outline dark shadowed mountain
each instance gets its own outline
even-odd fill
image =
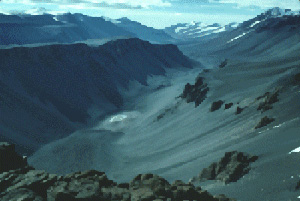
[[[68,13],[55,16],[50,14],[38,15],[6,15],[0,14],[0,45],[7,45],[16,44],[20,45],[38,43],[71,43],[77,41],[81,41],[89,39],[96,39],[116,37],[135,37],[135,34],[134,34],[116,26],[110,22],[101,17],[91,17],[80,14],[73,14]]]
[[[45,143],[65,135],[81,127],[94,118],[116,110],[124,104],[118,88],[127,88],[130,81],[137,81],[146,86],[148,75],[163,75],[166,68],[186,67],[191,68],[193,63],[180,52],[175,45],[153,45],[148,42],[137,39],[123,39],[109,42],[99,47],[90,47],[85,44],[63,45],[52,45],[30,48],[22,47],[0,50],[1,61],[0,76],[0,109],[1,113],[0,117],[1,139],[14,142],[21,146],[26,145],[31,151]]]
[[[124,29],[135,34],[137,37],[143,40],[147,40],[151,42],[152,43],[164,43],[162,44],[169,43],[174,43],[175,41],[176,40],[162,30],[154,29],[155,28],[145,26],[140,23],[135,21],[131,21],[131,20],[125,17],[126,18],[121,18],[113,21],[115,25]]]

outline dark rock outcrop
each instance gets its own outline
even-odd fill
[[[264,112],[273,108],[273,104],[279,101],[278,97],[279,95],[279,89],[277,89],[273,92],[266,92],[264,95],[257,98],[255,99],[257,100],[261,100],[262,98],[262,102],[259,105],[257,109],[258,110],[262,110],[260,111]]]
[[[230,109],[233,105],[233,103],[227,103],[229,104],[225,104],[225,110],[228,109]]]
[[[213,102],[210,109],[210,112],[213,112],[219,109],[220,109],[224,102],[225,101],[220,100],[219,101]]]
[[[32,167],[20,165],[17,170],[15,166],[6,166],[10,167],[0,174],[0,200],[10,200],[59,201],[74,201],[78,200],[95,201],[152,201],[176,200],[219,201],[224,200],[229,201],[234,200],[221,195],[215,197],[190,183],[187,184],[181,181],[176,181],[172,184],[160,176],[152,174],[140,174],[128,183],[122,183],[118,184],[113,181],[108,179],[105,173],[94,170],[90,170],[82,172],[77,172],[62,176],[51,174],[41,170],[36,170]],[[10,147],[8,148],[13,154],[17,155],[9,144],[5,143],[5,147]],[[1,160],[1,165],[10,162]]]
[[[163,110],[163,112],[158,115],[154,121],[158,121],[163,118],[166,116],[164,115],[170,114],[174,114],[174,113],[178,107],[179,106],[179,102],[178,101],[175,105],[170,107]]]
[[[228,59],[225,59],[219,66],[219,68],[224,68],[228,63]]]
[[[255,128],[256,129],[263,127],[273,122],[274,121],[276,120],[274,118],[270,118],[266,116],[262,118]]]
[[[199,106],[206,98],[207,97],[207,93],[209,90],[209,89],[206,83],[204,83],[204,78],[198,76],[196,79],[195,85],[192,85],[189,83],[186,84],[183,92],[180,97],[187,100],[185,101],[188,103],[193,102],[195,103],[195,107]]]
[[[204,168],[198,177],[194,177],[191,182],[210,180],[219,180],[224,182],[227,184],[231,182],[235,182],[241,178],[246,174],[248,173],[250,169],[249,164],[257,160],[259,158],[256,156],[252,156],[248,154],[241,152],[234,151],[232,152],[226,152],[224,157],[218,162],[215,162],[211,164],[208,168]]]
[[[19,156],[15,151],[15,145],[6,143],[7,142],[0,142],[0,173],[10,170],[21,168],[27,166],[27,161],[26,157]]]
[[[245,108],[239,108],[241,107],[237,106],[236,113],[235,112],[236,115],[241,113],[244,109]]]

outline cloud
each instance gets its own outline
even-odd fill
[[[240,7],[251,7],[268,8],[276,7],[285,8],[296,9],[300,9],[300,4],[299,0],[219,0],[219,3],[228,4],[235,4]]]
[[[0,0],[0,2],[10,4],[16,3],[27,4],[38,4],[43,3],[61,5],[71,5],[79,7],[79,6],[86,7],[95,7],[93,8],[102,7],[106,7],[120,9],[138,9],[154,7],[164,7],[171,6],[171,3],[166,0]]]
[[[195,4],[199,3],[199,4],[203,3],[224,4],[230,4],[238,6],[236,7],[259,8],[264,8],[262,9],[276,7],[285,8],[296,9],[300,9],[300,1],[298,0],[170,0],[171,2],[182,3],[188,3]]]
[[[175,2],[186,3],[215,3],[220,1],[218,0],[171,0]]]

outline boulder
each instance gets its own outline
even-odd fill
[[[233,105],[233,103],[228,103],[226,104],[225,105],[225,110],[228,109],[230,109]]]
[[[137,189],[145,188],[147,189],[151,189],[155,196],[159,197],[160,196],[170,197],[171,196],[170,185],[168,181],[163,178],[153,174],[140,174],[134,178],[129,184],[130,189],[136,190]]]
[[[265,126],[266,126],[276,120],[274,118],[270,118],[266,116],[265,117],[264,116],[256,126],[255,129],[261,128]]]
[[[236,114],[241,114],[241,112],[245,109],[243,108],[239,108],[241,107],[237,106],[236,113],[234,114],[238,115]]]
[[[261,110],[259,111],[264,112],[273,108],[273,104],[279,101],[278,97],[279,95],[279,89],[276,89],[275,91],[271,93],[272,92],[267,92],[262,96],[257,97],[256,100],[261,100],[262,98],[262,102],[260,102],[258,107],[257,110]]]
[[[226,184],[227,184],[231,182],[235,182],[249,172],[250,168],[250,163],[251,163],[257,160],[259,158],[256,156],[252,156],[248,154],[241,152],[234,151],[232,152],[226,152],[224,157],[218,162],[215,162],[211,164],[208,168],[204,168],[197,178],[196,176],[191,180],[194,182],[198,181],[213,180],[218,180],[222,181]]]
[[[218,100],[220,101],[213,102],[211,106],[210,111],[213,112],[219,109],[220,109],[224,102],[222,100]]]
[[[189,83],[186,84],[183,92],[180,96],[181,98],[186,100],[187,103],[195,102],[195,107],[199,106],[206,98],[208,93],[209,89],[206,83],[204,83],[204,78],[199,76],[198,76],[195,81],[195,83],[196,84],[192,85]]]

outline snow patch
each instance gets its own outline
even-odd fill
[[[251,31],[247,32],[246,32],[228,41],[226,42],[229,43],[233,42],[233,41],[238,39],[244,36],[250,32]]]
[[[254,23],[250,25],[251,28],[255,26],[257,24],[261,22],[262,21],[255,21]]]
[[[219,29],[214,31],[214,33],[218,33],[226,31],[226,29],[227,28],[223,27]]]
[[[129,116],[125,115],[121,114],[122,115],[117,115],[110,118],[109,122],[113,123],[111,122],[117,122],[122,121],[128,117]]]
[[[297,148],[289,152],[289,154],[294,153],[299,153],[300,151],[300,147]]]
[[[283,124],[280,124],[276,126],[272,127],[275,128],[279,128],[286,123],[281,123]]]
[[[179,33],[181,31],[179,30],[186,29],[186,27],[185,27],[178,27],[175,29],[175,33]]]

